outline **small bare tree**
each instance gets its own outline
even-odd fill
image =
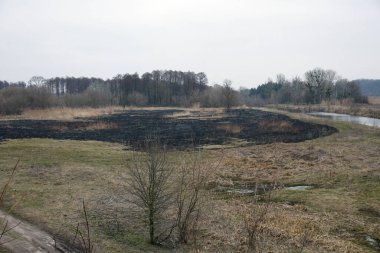
[[[180,170],[178,183],[179,185],[176,198],[177,219],[178,239],[179,243],[188,243],[188,242],[192,234],[195,240],[194,230],[196,229],[202,206],[202,198],[201,191],[204,186],[206,179],[205,170],[203,170],[201,159],[201,153],[197,151],[197,154],[193,155],[188,159],[184,160]]]
[[[232,87],[232,81],[228,79],[225,79],[223,83],[223,95],[224,97],[226,110],[229,111],[235,101],[235,92],[233,88]]]
[[[91,253],[95,252],[94,245],[93,234],[90,233],[90,226],[89,217],[85,203],[84,198],[82,201],[82,206],[83,216],[78,219],[81,220],[77,222],[76,225],[69,223],[63,223],[62,226],[63,227],[69,226],[69,233],[58,232],[53,235],[54,247],[54,253],[62,252],[83,253]],[[67,242],[67,244],[62,242]]]
[[[127,189],[131,196],[130,201],[132,203],[139,209],[143,211],[144,215],[144,219],[148,224],[150,244],[156,244],[160,242],[157,233],[157,228],[161,221],[161,215],[170,207],[173,202],[173,193],[169,184],[169,180],[170,179],[173,171],[172,167],[168,163],[165,149],[157,138],[145,139],[144,151],[147,153],[139,153],[135,152],[132,163],[128,167],[128,172],[130,177]]]
[[[94,251],[94,246],[91,238],[89,221],[88,220],[88,215],[85,204],[85,203],[84,199],[82,202],[82,206],[83,210],[84,220],[83,224],[82,224],[78,222],[76,229],[75,236],[73,240],[74,244],[76,244],[80,246],[81,253],[93,253]]]
[[[6,239],[6,241],[2,240],[6,235],[8,233],[17,226],[20,224],[16,224],[15,226],[11,226],[8,224],[8,220],[6,218],[2,219],[0,216],[0,246],[10,242],[15,239]],[[0,199],[0,207],[2,207],[5,196],[10,187],[10,185],[12,181],[16,170],[19,163],[19,161],[18,160],[15,166],[14,166],[12,171],[1,192]]]
[[[41,76],[33,76],[28,82],[29,85],[32,86],[41,87],[45,85],[46,83],[46,79],[45,79]]]

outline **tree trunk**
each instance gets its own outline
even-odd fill
[[[150,242],[151,244],[155,244],[154,234],[155,232],[154,221],[154,217],[153,212],[151,209],[149,212],[149,230]]]

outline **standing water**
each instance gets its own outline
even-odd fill
[[[329,113],[325,112],[312,112],[307,114],[319,117],[329,118],[337,121],[341,121],[370,126],[376,127],[380,127],[380,119],[366,117],[358,116],[354,116],[346,114]]]

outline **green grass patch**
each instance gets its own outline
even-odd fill
[[[31,166],[31,165],[47,167],[62,166],[81,165],[85,164],[89,166],[97,167],[117,165],[121,165],[125,156],[125,152],[122,145],[109,143],[105,142],[89,141],[51,140],[53,139],[20,139],[16,140],[10,140],[0,143],[0,150],[1,157],[0,162],[0,167],[8,167],[15,163],[19,158],[21,161],[23,166]]]

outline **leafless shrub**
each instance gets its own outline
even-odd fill
[[[88,220],[88,216],[85,204],[85,202],[83,199],[82,206],[83,208],[84,222],[80,223],[77,224],[75,235],[73,242],[76,244],[80,245],[81,252],[84,253],[93,253],[94,251],[94,246],[91,238],[89,221]]]
[[[15,239],[11,239],[5,240],[7,241],[2,240],[6,235],[8,233],[17,226],[20,224],[16,224],[15,226],[9,226],[7,218],[6,217],[3,219],[0,218],[0,246],[10,242],[14,240]],[[18,160],[15,166],[14,166],[10,176],[6,182],[1,192],[0,199],[0,207],[2,207],[5,196],[9,189],[14,176],[16,170],[19,163],[19,161]],[[11,207],[10,210],[12,209]]]
[[[185,160],[180,168],[179,178],[178,183],[179,185],[176,198],[176,202],[177,216],[176,221],[178,232],[178,241],[181,243],[188,243],[192,236],[192,238],[194,243],[196,243],[196,236],[195,232],[198,224],[198,220],[201,212],[202,204],[202,198],[201,191],[204,187],[206,180],[206,174],[202,164],[201,153],[199,152]]]
[[[53,235],[54,246],[55,252],[62,252],[91,253],[95,252],[94,247],[92,236],[90,232],[90,225],[88,217],[89,217],[86,206],[84,200],[82,200],[82,208],[83,214],[82,218],[78,219],[79,221],[73,224],[70,222],[61,224],[61,227],[57,233]],[[64,233],[61,229],[68,226],[68,230]]]
[[[158,227],[162,227],[163,223],[163,215],[173,203],[174,194],[170,186],[170,179],[172,175],[173,169],[168,163],[165,149],[157,138],[150,138],[145,140],[144,147],[145,154],[135,152],[132,163],[128,167],[128,172],[130,177],[127,189],[131,196],[129,201],[136,206],[139,210],[143,211],[143,219],[147,224],[149,232],[149,239],[151,244],[158,244],[162,242],[163,238],[168,238],[174,228],[174,225],[170,227],[168,234],[165,236],[166,231],[161,232],[158,236]]]
[[[309,243],[309,231],[304,231],[304,232],[298,240],[297,244],[298,248],[297,249],[293,249],[292,252],[298,253],[302,253],[306,247]]]
[[[29,108],[33,109],[38,108],[46,108],[55,105],[54,96],[44,87],[34,87],[23,88],[19,87],[10,87],[0,90],[0,114],[8,115],[9,114],[21,114],[25,109]]]
[[[151,244],[161,244],[171,242],[174,247],[179,243],[191,243],[196,246],[196,236],[198,223],[204,202],[203,190],[207,179],[207,171],[203,162],[200,151],[195,151],[181,157],[182,163],[178,164],[178,168],[175,170],[173,165],[168,162],[165,149],[160,143],[157,138],[146,139],[144,149],[145,153],[139,153],[135,152],[131,163],[128,167],[128,171],[130,178],[127,190],[131,196],[130,201],[138,210],[142,210],[143,220],[147,225],[149,233],[149,239]]]
[[[200,99],[200,103],[202,107],[222,107],[224,106],[223,91],[223,87],[219,85],[215,84],[214,86],[210,87],[209,87],[201,94]]]
[[[88,88],[87,90],[82,93],[74,94],[66,94],[63,98],[63,104],[68,107],[91,107],[95,108],[105,106],[107,106],[111,104],[111,100],[109,92],[101,90],[91,89],[93,88]]]
[[[232,87],[232,81],[228,79],[225,79],[223,83],[223,94],[225,102],[225,107],[228,112],[232,106],[236,103],[236,92]]]
[[[247,203],[242,205],[243,225],[244,232],[246,237],[246,241],[245,241],[248,252],[255,252],[260,253],[264,251],[263,243],[266,239],[266,233],[263,224],[265,222],[266,216],[269,210],[270,206],[270,194],[263,200],[259,204],[259,196],[255,195],[253,203]],[[260,187],[256,186],[256,190]]]
[[[146,105],[148,102],[148,101],[147,97],[143,94],[139,92],[135,91],[133,92],[127,96],[127,100],[131,105],[142,106]]]
[[[268,205],[258,205],[253,209],[248,211],[248,212],[244,218],[246,234],[247,236],[247,242],[248,250],[252,252],[262,252],[262,247],[261,242],[264,238],[262,224],[268,211]]]

